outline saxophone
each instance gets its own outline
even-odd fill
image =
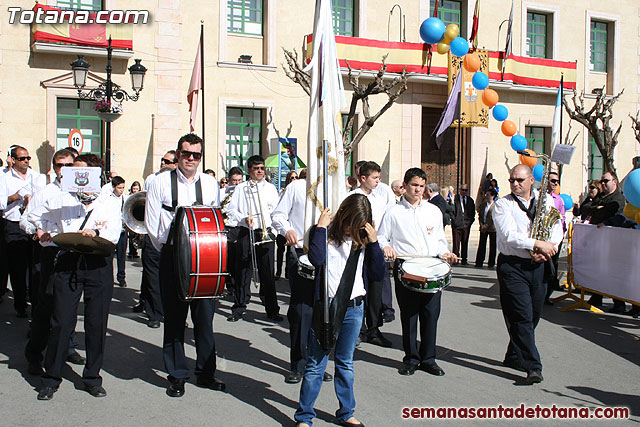
[[[539,154],[531,157],[539,158],[542,160],[544,169],[541,181],[539,196],[536,204],[535,217],[530,232],[530,237],[537,240],[548,241],[550,237],[552,227],[562,218],[559,210],[552,206],[547,209],[546,202],[546,194],[548,185],[549,175],[551,164],[550,158],[544,154]],[[532,255],[535,253],[530,251]]]

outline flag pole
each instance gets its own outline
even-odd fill
[[[457,184],[456,192],[459,193],[460,181],[461,181],[462,149],[461,123],[462,118],[461,117],[461,107],[462,89],[457,96],[459,96],[458,103],[458,127],[457,125],[458,131],[458,159],[457,176],[457,180],[456,184]],[[457,78],[462,79],[462,75],[460,72]]]
[[[204,172],[205,168],[205,141],[206,143],[205,134],[205,97],[204,60],[204,24],[202,19],[201,22],[200,45],[200,52],[201,86],[201,90],[202,106],[201,110],[202,120],[202,138],[203,142],[202,147],[202,168]]]
[[[323,348],[327,349],[331,348],[333,334],[332,325],[329,316],[328,284],[328,233],[329,229],[327,227],[327,237],[325,243],[325,251],[326,257],[324,265],[324,277],[323,284],[324,288],[323,303],[323,328],[322,335],[323,343]],[[323,173],[322,177],[323,183],[323,190],[324,208],[328,208],[328,140],[324,139],[323,142]]]

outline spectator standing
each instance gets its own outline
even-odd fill
[[[480,225],[480,238],[476,257],[475,266],[477,268],[482,268],[486,253],[486,245],[488,239],[489,241],[489,257],[487,263],[488,268],[494,268],[496,257],[496,229],[492,219],[495,198],[497,195],[496,191],[490,186],[484,194],[484,200],[480,205],[478,211],[478,218]]]
[[[453,231],[453,253],[462,259],[461,265],[468,265],[468,242],[470,233],[470,229],[475,219],[475,202],[469,194],[469,184],[463,184],[460,188],[460,192],[454,198],[454,215],[452,223]]]

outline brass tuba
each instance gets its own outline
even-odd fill
[[[146,197],[146,191],[140,191],[128,197],[123,206],[123,222],[130,231],[136,235],[132,237],[132,243],[136,249],[141,249],[144,245],[144,236],[148,233],[144,222]]]

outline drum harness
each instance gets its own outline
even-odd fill
[[[170,207],[162,203],[162,208],[167,211],[174,213],[178,205],[178,193],[177,176],[177,172],[175,169],[170,172],[171,176],[171,184],[172,206]],[[196,190],[196,205],[203,205],[202,188],[200,179],[198,179],[195,184]],[[168,245],[172,245],[174,230],[175,222],[172,222],[171,226],[169,230],[168,237],[166,244]]]

